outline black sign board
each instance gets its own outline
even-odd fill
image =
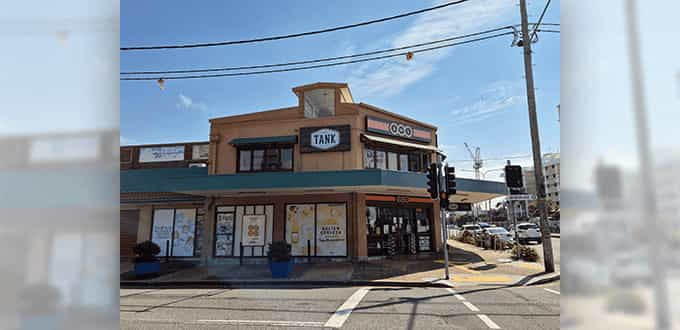
[[[300,150],[302,153],[321,152],[325,152],[346,151],[351,150],[351,130],[350,125],[338,125],[336,126],[308,127],[300,128]]]

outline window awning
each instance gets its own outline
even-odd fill
[[[366,134],[362,134],[362,137],[366,140],[373,142],[389,144],[405,147],[420,149],[432,151],[438,151],[436,146],[413,143],[392,139],[373,135]]]
[[[279,143],[297,143],[297,135],[291,135],[289,136],[278,136],[266,137],[244,138],[237,138],[230,141],[230,145],[231,144],[235,146],[256,144]]]

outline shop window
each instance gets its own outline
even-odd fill
[[[293,151],[292,146],[271,146],[273,147],[262,148],[264,147],[249,149],[239,149],[238,156],[239,154],[239,164],[238,171],[241,172],[279,171],[291,171],[293,168]]]
[[[408,154],[400,154],[399,157],[399,170],[402,171],[409,171],[409,159]]]
[[[342,203],[319,203],[317,204],[292,204],[286,206],[285,239],[292,245],[292,255],[297,256],[335,256],[342,257],[347,256],[347,215],[346,204]]]
[[[196,219],[196,208],[189,209],[158,209],[154,210],[152,222],[152,241],[159,245],[161,249],[159,256],[190,257],[194,255],[195,243]]]
[[[292,170],[293,166],[292,167],[293,161],[293,149],[291,148],[282,148],[281,151],[281,169],[290,170]]]
[[[273,220],[273,205],[241,205],[237,206],[217,206],[216,211],[214,242],[215,246],[214,253],[215,257],[235,257],[240,256],[241,250],[241,246],[243,243],[243,255],[246,257],[261,257],[266,256],[266,245],[272,242]]]
[[[250,171],[252,168],[252,151],[250,150],[240,150],[239,153],[239,171]]]
[[[421,163],[421,158],[420,154],[416,153],[412,153],[408,155],[409,159],[409,168],[410,170],[415,172],[419,172],[422,170]]]
[[[376,168],[385,169],[387,168],[386,157],[386,153],[387,152],[378,150],[379,151],[375,151],[375,158]]]
[[[267,149],[266,151],[265,166],[267,170],[276,170],[281,168],[280,156],[279,149]]]
[[[264,161],[264,150],[260,149],[261,150],[253,150],[252,153],[252,169],[253,171],[257,171],[262,170]]]
[[[369,148],[365,148],[364,153],[364,167],[367,168],[374,168],[376,167],[375,160],[375,152],[374,150]]]
[[[422,164],[423,171],[427,170],[429,167],[431,163],[431,158],[429,153],[423,153],[422,156]]]
[[[421,172],[428,168],[429,164],[430,154],[422,151],[412,151],[407,153],[388,150],[381,150],[375,147],[366,146],[364,150],[364,168],[374,168],[387,169],[397,171],[402,171]]]
[[[391,170],[397,171],[398,169],[398,154],[391,152],[389,152],[388,155],[388,169]]]

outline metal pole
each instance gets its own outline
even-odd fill
[[[445,216],[444,211],[440,206],[440,221],[442,228],[442,237],[444,253],[445,273],[445,279],[448,280],[450,279],[449,269],[448,250],[448,246],[446,228],[444,221]],[[440,157],[441,156],[437,155],[437,181],[439,183],[440,191],[442,186],[440,176],[441,170],[441,164]],[[439,199],[440,194],[439,192],[437,198]]]
[[[669,308],[668,291],[664,264],[660,258],[664,232],[660,225],[657,215],[656,194],[653,188],[654,184],[652,159],[649,149],[649,136],[645,103],[645,95],[639,50],[640,42],[638,35],[635,4],[634,0],[626,0],[626,13],[628,21],[629,49],[633,89],[632,87],[636,126],[638,150],[640,162],[639,174],[642,190],[643,208],[645,216],[651,220],[650,233],[661,233],[661,237],[654,237],[651,241],[649,260],[652,272],[656,277],[653,285],[656,313],[656,329],[671,329],[671,318]]]
[[[541,156],[540,142],[536,112],[536,105],[533,75],[533,68],[531,50],[531,37],[528,28],[528,21],[526,7],[526,0],[520,0],[520,4],[524,59],[524,63],[526,82],[528,108],[532,145],[535,180],[537,195],[537,206],[539,207],[542,239],[544,256],[544,267],[546,273],[551,273],[555,271],[552,247],[547,216],[547,211],[545,203],[546,196]]]
[[[448,234],[446,231],[446,227],[442,221],[443,232],[442,230],[442,232],[444,244],[444,250],[445,272],[445,279],[448,280],[450,279],[449,270],[448,246]],[[440,209],[440,218],[443,218],[445,215],[445,211],[442,209]]]

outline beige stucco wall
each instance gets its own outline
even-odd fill
[[[329,126],[336,125],[351,125],[351,151],[337,152],[300,153],[299,144],[294,147],[294,171],[350,170],[363,168],[363,161],[364,147],[360,138],[361,134],[365,132],[367,115],[396,121],[425,128],[432,129],[432,145],[436,145],[436,127],[397,115],[369,105],[353,103],[345,103],[339,102],[341,93],[336,91],[335,116],[315,119],[304,118],[303,108],[299,106],[275,110],[221,118],[211,119],[210,140],[210,151],[209,174],[235,174],[237,169],[237,149],[229,143],[235,138],[251,138],[275,136],[299,135],[299,128],[304,127]],[[302,102],[301,95],[298,101]]]

